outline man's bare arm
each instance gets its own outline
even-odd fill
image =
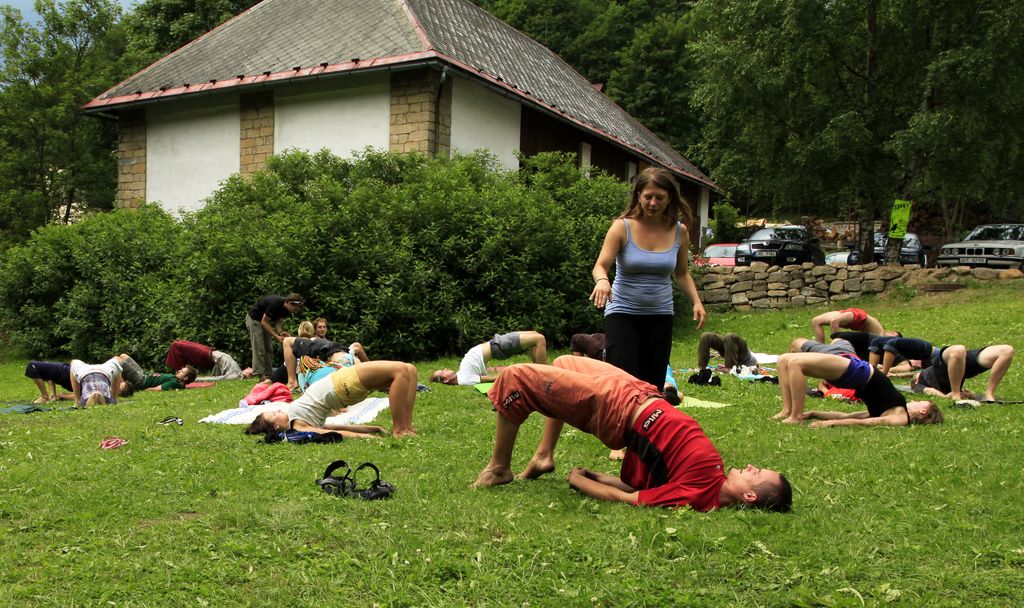
[[[568,478],[569,484],[573,489],[592,497],[601,500],[620,502],[636,505],[638,501],[638,493],[634,490],[616,478],[596,473],[580,468],[574,468],[570,473]],[[614,485],[601,480],[614,480]]]

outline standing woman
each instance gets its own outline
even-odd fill
[[[272,338],[282,342],[288,335],[282,328],[283,319],[300,311],[305,303],[303,299],[298,293],[292,293],[284,297],[276,295],[266,295],[250,308],[245,320],[251,343],[253,375],[265,379],[270,376],[273,366]]]
[[[698,321],[697,329],[702,328],[707,315],[689,271],[687,222],[691,221],[692,211],[682,197],[675,179],[668,171],[660,168],[647,168],[638,175],[627,208],[612,224],[607,233],[598,259],[592,271],[595,286],[590,297],[597,308],[605,308],[606,361],[655,386],[663,385],[671,351],[674,314],[672,280],[693,304],[693,319]],[[613,261],[615,265],[615,282],[610,281],[609,274]]]

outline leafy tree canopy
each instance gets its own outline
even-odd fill
[[[80,106],[121,77],[125,67],[121,59],[125,44],[124,32],[117,24],[121,9],[110,0],[71,0],[59,4],[51,0],[37,0],[35,7],[41,19],[38,25],[28,25],[12,7],[0,6],[0,194],[0,248],[27,237],[30,230],[53,219],[66,221],[76,209],[109,209],[114,198],[116,168],[110,152],[115,135],[111,128],[81,113]]]

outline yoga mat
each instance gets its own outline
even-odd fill
[[[730,407],[732,404],[723,403],[703,400],[688,396],[684,396],[683,407],[688,408],[705,408],[709,409],[718,408]]]
[[[364,424],[373,421],[379,413],[389,407],[389,399],[382,397],[371,397],[349,407],[347,412],[327,418],[325,424]],[[208,416],[198,421],[205,423],[238,424],[238,425],[249,424],[260,414],[264,412],[285,409],[288,404],[281,402],[273,402],[225,410]]]

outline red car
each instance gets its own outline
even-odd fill
[[[719,243],[717,244],[709,245],[697,259],[695,263],[701,266],[735,266],[735,254],[737,243]]]

